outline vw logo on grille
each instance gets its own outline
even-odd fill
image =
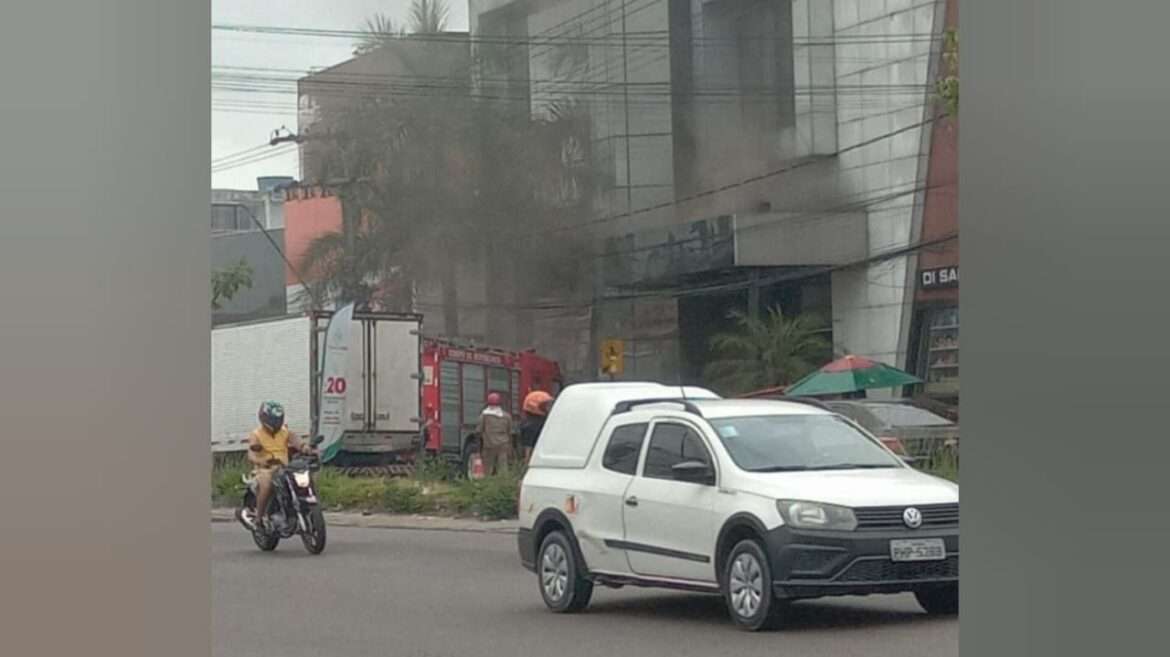
[[[903,521],[908,528],[915,529],[919,528],[921,525],[923,520],[921,512],[917,508],[911,507],[905,509],[902,515]]]

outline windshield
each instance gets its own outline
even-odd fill
[[[756,416],[714,419],[710,421],[735,464],[742,469],[751,472],[771,472],[813,470],[837,470],[871,468],[893,468],[903,466],[898,459],[844,419],[834,415],[801,415]]]
[[[949,426],[953,423],[947,419],[921,408],[906,404],[874,404],[867,406],[868,410],[885,424],[894,427],[915,427],[938,426]]]

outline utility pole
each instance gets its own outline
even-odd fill
[[[340,195],[342,215],[342,233],[345,238],[346,246],[345,258],[350,259],[354,257],[356,238],[356,226],[354,204],[347,201],[345,193]],[[269,142],[270,147],[286,143],[304,144],[309,137],[298,133],[294,133],[284,125],[272,132]],[[357,287],[361,281],[353,280],[346,280],[342,290],[342,303],[357,301]],[[329,186],[344,188],[353,183],[352,179],[330,182]]]
[[[750,284],[748,291],[748,315],[753,319],[759,319],[760,315],[760,295],[761,291],[759,282],[760,276],[758,269],[754,269],[749,273]]]

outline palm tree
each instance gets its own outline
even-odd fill
[[[385,45],[403,34],[403,30],[395,24],[391,17],[381,13],[377,13],[366,20],[364,33],[355,45],[354,54],[359,55],[371,52]]]
[[[812,371],[831,355],[831,345],[821,334],[825,324],[818,316],[803,314],[790,318],[784,316],[778,307],[772,307],[763,318],[750,316],[740,311],[734,311],[728,316],[738,325],[736,330],[715,335],[709,342],[717,357],[707,365],[703,374],[710,384],[732,394],[792,383]]]
[[[449,9],[445,0],[413,0],[409,12],[410,31],[415,34],[432,35],[446,31]]]
[[[592,199],[587,115],[570,102],[551,106],[537,120],[511,106],[474,100],[468,93],[413,95],[367,93],[327,117],[328,146],[321,149],[322,178],[357,182],[335,190],[355,235],[325,235],[308,252],[301,266],[317,280],[318,296],[373,302],[386,307],[410,302],[411,281],[437,281],[441,289],[445,333],[459,336],[459,292],[456,281],[456,265],[484,260],[488,283],[489,327],[517,324],[495,311],[506,304],[523,303],[548,291],[562,291],[574,281],[587,245],[568,240],[528,239],[521,246],[517,239],[549,223],[575,223],[587,213]],[[445,28],[447,6],[442,0],[416,0],[411,8],[410,31],[423,34]],[[384,16],[370,19],[369,48],[389,43],[401,35]],[[432,63],[410,48],[397,53],[403,65],[421,74],[433,70]],[[388,281],[400,283],[396,299],[382,286]],[[515,299],[503,299],[501,290],[512,288]]]
[[[366,20],[362,35],[355,44],[354,55],[360,55],[369,53],[409,33],[425,35],[439,34],[446,31],[449,9],[445,0],[413,0],[408,15],[407,26],[400,26],[388,15],[381,13],[375,14]]]

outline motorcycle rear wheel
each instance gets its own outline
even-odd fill
[[[327,534],[325,521],[322,510],[318,507],[312,510],[307,518],[309,525],[308,531],[301,535],[302,541],[306,551],[313,555],[319,555],[325,550]]]

